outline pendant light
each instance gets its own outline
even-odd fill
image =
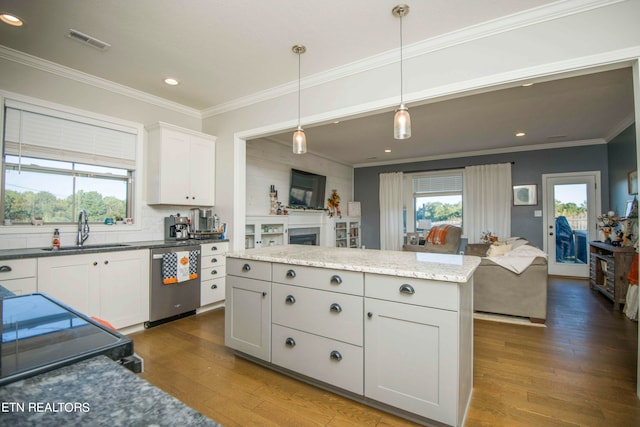
[[[394,119],[394,139],[407,139],[411,137],[411,122],[408,110],[403,101],[403,76],[402,25],[402,18],[409,13],[409,6],[405,4],[399,4],[392,9],[392,14],[395,16],[400,18],[400,90],[400,105],[396,112]]]
[[[300,91],[300,83],[301,79],[300,74],[300,56],[306,52],[306,47],[302,45],[295,45],[291,48],[293,52],[298,55],[298,125],[296,130],[293,135],[293,154],[303,154],[307,152],[306,137],[304,131],[300,125]]]

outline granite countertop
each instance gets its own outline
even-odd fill
[[[366,249],[337,248],[303,245],[286,245],[251,249],[230,253],[226,257],[299,265],[372,273],[405,277],[461,283],[467,282],[481,261],[479,257],[471,256],[378,250]]]
[[[117,242],[111,244],[120,246],[106,246],[110,243],[95,244],[87,243],[80,249],[67,246],[70,250],[58,250],[54,251],[49,248],[30,248],[16,249],[0,250],[0,260],[11,259],[19,259],[55,256],[74,255],[90,253],[107,252],[146,249],[150,249],[172,247],[178,247],[192,245],[198,245],[219,242],[228,242],[228,239],[223,240],[215,239],[187,239],[189,240],[169,241],[162,240],[156,241]]]
[[[196,411],[105,356],[100,356],[0,387],[0,399],[3,425],[26,426],[151,426],[219,426],[219,424]]]

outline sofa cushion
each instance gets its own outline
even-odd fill
[[[467,244],[464,251],[466,256],[467,255],[474,256],[483,257],[487,256],[487,252],[490,246],[490,244],[480,243],[477,244]]]

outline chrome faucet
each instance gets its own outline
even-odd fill
[[[84,241],[88,239],[90,230],[88,222],[88,215],[85,209],[82,209],[79,214],[78,223],[78,231],[76,244],[80,247],[83,245]]]

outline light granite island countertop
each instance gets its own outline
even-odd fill
[[[463,425],[473,388],[473,275],[481,260],[472,256],[297,245],[286,245],[248,249],[228,254],[226,271],[225,344],[234,349],[237,355],[333,392],[426,425]]]
[[[249,249],[227,254],[229,258],[239,258],[270,262],[344,270],[413,278],[462,283],[467,282],[482,260],[478,257],[458,255],[379,250],[371,249],[338,248],[304,245],[287,245]]]

